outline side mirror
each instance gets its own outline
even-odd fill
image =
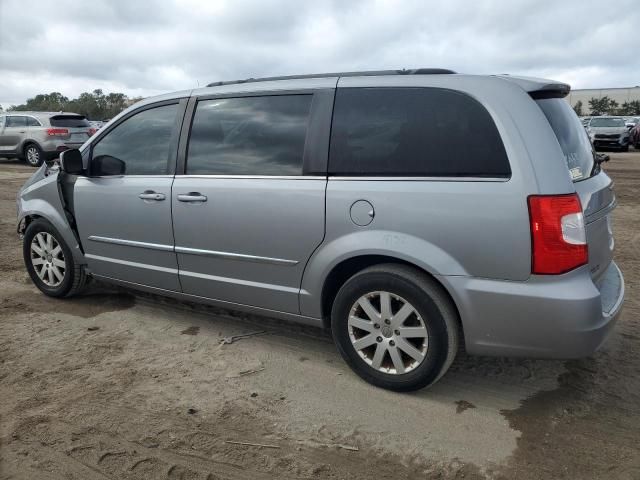
[[[92,176],[115,176],[124,175],[126,170],[126,166],[125,162],[115,157],[107,155],[100,155],[92,159],[91,172]]]
[[[78,149],[70,149],[60,153],[59,158],[60,167],[62,171],[69,174],[76,175],[80,175],[84,174],[84,169],[83,164],[82,155]]]

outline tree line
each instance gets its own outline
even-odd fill
[[[640,115],[640,101],[636,100],[622,103],[622,105],[605,95],[604,97],[598,98],[593,97],[588,101],[589,105],[589,113],[585,112],[582,101],[578,101],[573,107],[577,115],[581,116],[586,115],[596,116],[603,115]]]
[[[111,119],[126,108],[140,99],[136,98],[131,99],[122,93],[110,93],[105,95],[101,89],[96,89],[91,92],[87,92],[81,93],[76,99],[70,99],[58,92],[54,92],[46,94],[40,94],[28,99],[24,104],[11,106],[8,111],[63,111],[81,114],[92,120],[102,120]]]
[[[141,98],[130,98],[122,93],[110,93],[105,95],[101,89],[96,89],[91,92],[84,92],[74,99],[70,99],[58,92],[37,95],[27,100],[25,104],[11,106],[8,111],[67,111],[81,114],[92,120],[103,120],[110,119]],[[607,96],[599,98],[592,97],[588,102],[590,110],[586,111],[582,101],[578,101],[573,107],[578,116],[589,115],[593,116],[602,115],[640,115],[640,101],[636,100],[620,104]]]

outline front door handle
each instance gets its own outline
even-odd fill
[[[202,194],[198,192],[191,192],[187,194],[178,194],[177,196],[177,200],[181,202],[206,202],[207,200],[207,196]]]
[[[166,197],[165,194],[152,191],[146,191],[140,194],[139,193],[139,198],[145,200],[149,200],[160,201],[165,200]]]

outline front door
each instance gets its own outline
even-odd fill
[[[79,177],[74,188],[74,208],[78,229],[89,267],[93,274],[142,285],[180,292],[171,218],[171,194],[178,136],[183,110],[182,105],[172,103],[145,109],[127,117],[93,143],[88,177]]]
[[[325,175],[305,175],[303,165],[313,149],[308,135],[310,118],[317,103],[312,94],[283,94],[232,98],[219,98],[197,101],[186,158],[186,174],[176,176],[172,198],[175,239],[182,287],[185,293],[224,301],[291,313],[299,313],[298,299],[302,274],[307,261],[324,237],[324,214],[326,179]]]

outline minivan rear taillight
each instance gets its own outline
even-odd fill
[[[50,136],[68,136],[69,134],[69,130],[65,128],[50,128],[46,130],[47,135]]]
[[[532,274],[561,274],[588,263],[588,251],[582,207],[578,195],[574,193],[565,195],[533,195],[528,197],[529,212],[532,243]]]

